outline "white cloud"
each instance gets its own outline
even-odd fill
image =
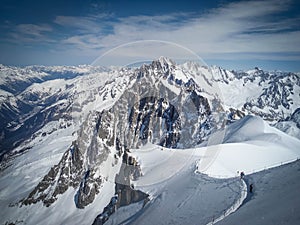
[[[247,53],[251,53],[251,57],[254,57],[253,53],[261,54],[262,53],[276,53],[279,59],[281,56],[277,53],[286,52],[300,52],[300,31],[294,28],[298,28],[299,18],[295,18],[283,19],[279,21],[272,19],[275,14],[288,11],[290,1],[272,0],[261,1],[247,1],[231,3],[212,10],[204,14],[199,15],[193,14],[175,14],[156,16],[135,16],[119,18],[116,22],[112,22],[104,19],[100,20],[85,18],[58,17],[55,22],[64,25],[69,24],[87,30],[97,27],[97,24],[105,24],[111,27],[112,32],[107,34],[105,33],[91,31],[90,34],[78,35],[65,39],[63,43],[72,44],[73,47],[81,50],[85,48],[90,49],[95,49],[95,54],[99,54],[99,48],[103,51],[124,43],[140,40],[146,40],[151,39],[169,41],[177,43],[187,47],[196,52],[202,56],[217,57],[224,56],[224,54]],[[161,50],[161,54],[165,53]]]
[[[97,36],[91,34],[87,34],[85,35],[79,35],[73,36],[63,40],[62,43],[66,44],[70,44],[81,50],[88,49],[94,49],[101,48],[105,47],[99,42],[100,37],[99,39]]]
[[[15,42],[22,43],[22,42],[26,43],[37,42],[51,42],[52,40],[48,37],[48,33],[53,31],[52,27],[46,24],[20,24],[15,26],[14,26],[12,30],[9,34],[10,41]]]
[[[102,28],[101,23],[98,22],[98,20],[106,16],[106,14],[102,14],[104,15],[99,15],[87,17],[83,17],[65,16],[57,16],[53,22],[64,27],[69,28],[75,28],[77,32],[82,33],[95,33],[100,32]]]
[[[34,36],[42,36],[42,33],[52,31],[52,28],[48,25],[44,25],[26,24],[19,24],[16,29],[21,33]]]

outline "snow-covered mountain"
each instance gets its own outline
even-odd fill
[[[299,74],[295,73],[276,71],[264,71],[258,68],[248,71],[230,71],[217,67],[212,67],[214,80],[218,81],[218,84],[222,93],[225,105],[233,112],[232,116],[240,115],[242,113],[258,115],[270,124],[287,133],[295,137],[300,138],[299,129],[300,125],[299,120],[300,79]]]
[[[177,187],[174,183],[180,182],[179,177],[196,188],[204,178],[194,177],[190,172],[195,171],[217,177],[234,177],[237,170],[244,170],[248,173],[297,159],[300,155],[299,151],[300,143],[300,78],[298,74],[281,72],[267,72],[257,68],[248,72],[230,71],[217,67],[209,68],[190,62],[179,65],[169,59],[162,57],[149,64],[145,64],[138,68],[106,68],[89,66],[67,67],[46,67],[38,66],[22,68],[1,66],[0,99],[0,129],[1,171],[0,175],[1,201],[4,208],[1,218],[5,218],[3,222],[24,223],[69,224],[75,220],[83,224],[100,224],[111,217],[109,221],[114,224],[142,207],[149,205],[151,213],[144,215],[149,219],[158,209],[168,207],[173,195],[163,194],[165,190],[172,190],[176,193],[185,192],[184,198],[200,198],[200,192],[193,194],[183,186]],[[243,148],[249,155],[253,148],[255,156],[243,167],[239,148]],[[234,199],[222,205],[215,201],[220,212],[240,196],[236,195]],[[201,220],[207,224],[215,214],[208,214]],[[243,183],[235,183],[234,191],[243,188]],[[133,222],[145,224],[147,220],[138,219]],[[66,204],[70,205],[69,209],[60,210]],[[164,195],[168,200],[159,204]],[[12,173],[15,177],[14,181],[9,180]],[[52,219],[46,219],[51,213]],[[273,152],[267,151],[272,146]],[[33,214],[38,209],[38,216]],[[233,163],[237,160],[241,163]]]
[[[117,90],[122,85],[117,82],[103,88],[108,78],[114,79],[113,71],[108,72],[107,70],[101,67],[82,66],[76,67],[37,67],[15,68],[1,66],[0,101],[0,141],[1,139],[0,150],[1,153],[9,151],[33,135],[46,124],[51,121],[60,121],[60,124],[55,129],[62,127],[69,126],[72,115],[70,113],[76,111],[85,111],[84,107],[96,99],[93,93],[101,91],[104,96],[113,85]],[[126,82],[126,80],[119,82]]]
[[[112,69],[88,66],[68,67],[52,67],[34,66],[22,68],[1,66],[0,75],[0,124],[0,136],[1,140],[0,151],[5,152],[17,146],[23,141],[29,138],[49,121],[59,118],[67,117],[67,109],[72,110],[77,106],[81,109],[81,104],[85,104],[89,101],[93,101],[96,97],[100,99],[98,95],[102,93],[102,100],[105,96],[114,97],[114,93],[126,88],[126,84],[122,82],[123,77],[129,79],[130,75],[135,73],[133,69],[125,68],[119,73],[118,69]],[[213,85],[213,89],[219,93],[219,98],[224,101],[224,110],[231,112],[230,117],[236,116],[240,117],[245,114],[254,114],[260,116],[278,128],[295,136],[300,137],[296,127],[300,128],[298,102],[300,91],[300,83],[298,74],[277,71],[269,72],[263,71],[257,68],[248,72],[230,71],[214,66],[209,70],[196,64],[189,62],[178,67],[168,81],[163,84],[167,87],[171,81],[178,85],[187,81],[188,77],[193,77],[194,81],[203,85],[208,83]],[[203,74],[205,74],[209,80],[203,79]],[[208,90],[212,86],[208,85],[204,88]],[[90,90],[91,83],[95,91]],[[109,94],[109,89],[116,85]],[[116,78],[120,82],[115,85]],[[111,85],[105,84],[106,80]]]

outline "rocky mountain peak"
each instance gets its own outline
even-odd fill
[[[95,196],[100,193],[102,185],[105,181],[105,177],[99,168],[112,165],[116,166],[122,163],[122,158],[126,152],[124,149],[139,148],[150,142],[154,144],[169,148],[188,148],[207,140],[209,134],[225,125],[221,119],[216,120],[212,113],[215,108],[222,109],[219,101],[212,102],[212,96],[202,93],[197,82],[184,72],[169,59],[162,57],[148,65],[143,65],[138,70],[127,71],[131,84],[123,87],[119,97],[114,99],[110,107],[97,111],[91,111],[83,122],[78,133],[78,138],[66,152],[59,164],[54,166],[23,203],[30,204],[41,201],[48,206],[57,200],[59,194],[62,194],[70,188],[76,189],[75,203],[78,208],[82,208],[94,201]],[[114,85],[117,80],[112,80],[107,82]],[[76,171],[71,169],[76,167]]]
[[[157,61],[158,61],[162,64],[160,65],[176,65],[176,63],[172,60],[169,58],[162,56],[161,55]]]

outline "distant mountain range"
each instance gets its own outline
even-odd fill
[[[20,68],[0,65],[0,144],[0,153],[7,152],[30,138],[40,129],[50,121],[64,120],[66,124],[70,124],[71,117],[70,112],[78,106],[78,111],[84,111],[84,107],[96,98],[112,102],[128,88],[128,84],[136,81],[139,73],[147,74],[155,68],[158,72],[150,74],[154,79],[163,79],[162,86],[168,89],[174,85],[177,90],[180,85],[186,89],[188,85],[193,86],[196,82],[200,93],[202,83],[209,85],[217,91],[224,111],[229,120],[237,116],[248,114],[258,115],[280,129],[299,138],[299,133],[296,128],[300,127],[299,115],[300,111],[299,106],[300,82],[299,74],[278,71],[268,72],[258,68],[248,71],[230,71],[215,66],[209,69],[190,62],[180,65],[176,65],[170,60],[162,58],[150,65],[139,68],[113,68],[95,67],[87,65],[79,66],[59,66],[55,67],[35,66]],[[210,73],[207,79],[203,79],[203,75]],[[89,82],[93,83],[92,87]],[[193,96],[195,92],[191,92]]]

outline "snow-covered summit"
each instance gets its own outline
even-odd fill
[[[220,146],[219,152],[212,161],[209,167],[199,171],[215,177],[233,177],[237,175],[237,171],[243,171],[247,174],[260,171],[266,168],[275,167],[298,159],[300,155],[300,140],[286,134],[269,125],[259,117],[247,116],[226,127],[223,142],[224,144]],[[200,159],[198,168],[201,168],[201,161]],[[203,160],[209,160],[204,157]]]
[[[162,56],[160,56],[158,60],[161,64],[162,65],[166,64],[171,65],[175,65],[175,62],[173,61],[169,58]]]

